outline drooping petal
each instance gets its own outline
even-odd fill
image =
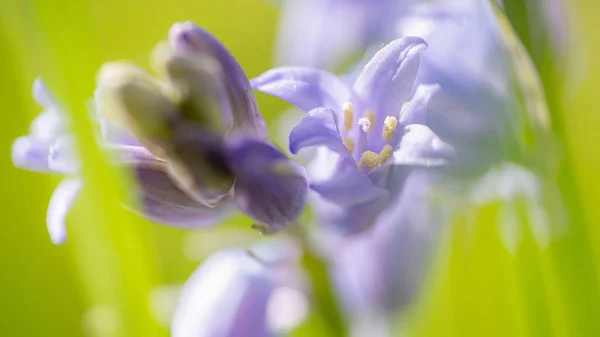
[[[393,153],[393,163],[396,165],[413,165],[429,167],[447,164],[455,152],[453,147],[444,142],[425,125],[414,124],[406,126],[406,133],[399,144],[399,148]]]
[[[232,116],[234,127],[244,131],[247,134],[251,134],[263,139],[267,139],[266,125],[258,109],[251,86],[246,75],[241,67],[233,57],[219,41],[206,31],[191,22],[188,21],[174,24],[169,31],[169,42],[175,51],[185,53],[194,53],[211,56],[221,65],[222,71],[222,79],[227,91],[232,109]]]
[[[82,186],[81,180],[77,178],[67,178],[59,183],[52,195],[48,205],[47,216],[47,227],[51,240],[55,244],[60,244],[64,243],[66,236],[65,222],[67,214],[76,198],[78,196]]]
[[[12,145],[11,154],[13,164],[17,167],[33,171],[42,172],[49,172],[48,161],[49,152],[52,144],[53,143],[29,136],[23,136],[16,139],[15,140]]]
[[[263,231],[268,232],[277,231],[297,218],[303,210],[308,186],[303,168],[289,159],[278,150],[266,143],[250,139],[239,139],[231,143],[231,157],[236,178],[234,189],[234,199],[240,210],[266,227]]]
[[[166,162],[153,156],[144,147],[126,146],[110,146],[109,151],[116,156],[114,164],[132,168],[138,185],[138,190],[134,191],[124,203],[126,207],[146,218],[155,222],[169,226],[191,228],[209,228],[216,224],[226,216],[233,204],[230,199],[222,200],[214,207],[209,207],[195,201],[180,189],[172,177],[168,175]]]
[[[341,109],[344,102],[349,99],[350,91],[346,84],[341,81],[338,77],[326,71],[318,69],[306,67],[282,67],[267,71],[258,77],[251,80],[251,83],[255,90],[277,97],[294,105],[305,112],[321,107],[337,110]]]
[[[378,125],[382,124],[386,116],[397,115],[402,105],[409,97],[419,66],[419,52],[425,49],[427,45],[423,39],[416,37],[405,37],[393,41],[380,49],[365,67],[355,82],[353,89],[359,99],[367,104],[367,109],[373,110]]]
[[[171,324],[171,332],[173,337],[234,337],[239,336],[268,337],[272,334],[268,331],[266,315],[268,300],[272,292],[273,288],[267,269],[257,261],[241,250],[226,250],[217,252],[208,258],[193,274],[187,281],[180,296],[179,302]]]
[[[333,110],[325,108],[318,108],[309,111],[291,131],[289,135],[289,148],[291,153],[297,154],[299,150],[307,147],[318,146],[324,146],[337,153],[346,157],[351,156],[342,141],[337,125],[336,116]]]

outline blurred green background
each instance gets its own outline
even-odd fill
[[[93,94],[95,71],[104,61],[126,59],[146,67],[149,53],[157,41],[164,39],[171,24],[177,21],[191,20],[213,32],[237,58],[250,78],[272,66],[273,39],[276,29],[277,7],[265,0],[196,1],[86,0],[33,1],[27,0],[1,0],[0,7],[0,94],[3,110],[0,138],[0,164],[2,213],[0,227],[2,261],[0,268],[0,333],[6,336],[167,336],[164,312],[170,308],[168,292],[156,292],[156,286],[182,283],[208,252],[216,247],[245,243],[256,238],[245,219],[237,217],[215,231],[193,233],[151,224],[124,211],[114,201],[124,191],[118,175],[106,166],[94,145],[84,101]],[[576,39],[571,49],[570,75],[544,74],[551,77],[555,88],[551,94],[554,130],[565,144],[561,184],[575,216],[567,238],[541,253],[527,236],[524,250],[516,257],[507,253],[493,232],[484,229],[477,233],[477,244],[466,254],[455,241],[447,247],[448,261],[437,275],[448,275],[448,284],[434,277],[425,300],[424,328],[415,327],[423,336],[444,335],[518,335],[561,336],[600,335],[597,319],[598,281],[597,272],[600,265],[600,197],[600,132],[600,114],[597,91],[600,86],[600,47],[597,35],[600,3],[592,0],[576,0],[571,3],[570,23],[575,25]],[[45,227],[45,214],[48,200],[59,178],[15,169],[10,160],[10,146],[14,138],[27,133],[29,123],[41,110],[31,98],[31,86],[36,76],[40,76],[71,113],[75,130],[82,141],[80,150],[84,161],[83,171],[87,188],[69,216],[68,239],[64,246],[52,246]],[[281,102],[258,95],[260,109],[268,120],[285,107]],[[490,222],[495,213],[493,206],[478,211],[478,222]]]

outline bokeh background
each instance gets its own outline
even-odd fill
[[[0,99],[2,110],[0,132],[0,204],[0,334],[6,336],[167,336],[168,314],[176,294],[176,285],[182,283],[208,252],[221,246],[246,245],[257,237],[244,217],[232,217],[226,225],[207,232],[183,231],[152,224],[124,211],[115,201],[127,186],[126,182],[106,165],[95,147],[85,103],[93,93],[96,69],[105,61],[127,59],[147,68],[149,53],[157,41],[164,39],[171,23],[189,19],[214,33],[240,62],[250,78],[272,67],[272,54],[278,11],[275,3],[263,0],[241,0],[219,1],[197,0],[146,1],[138,0],[0,0]],[[479,233],[471,255],[450,254],[447,287],[430,286],[427,298],[431,322],[444,323],[465,328],[476,320],[482,328],[494,328],[484,335],[513,335],[514,328],[525,335],[551,335],[570,336],[600,334],[596,314],[599,286],[597,272],[600,265],[600,150],[600,117],[598,89],[600,85],[600,46],[598,38],[600,3],[593,0],[570,1],[569,22],[575,26],[576,38],[570,49],[570,76],[558,76],[549,69],[542,77],[553,83],[555,89],[551,94],[554,130],[564,143],[560,183],[566,193],[567,203],[577,210],[566,243],[542,253],[534,249],[526,250],[516,259],[505,252],[492,232]],[[82,141],[80,149],[85,164],[86,190],[69,216],[68,239],[64,246],[52,246],[45,227],[45,215],[48,199],[60,178],[25,171],[12,167],[9,149],[14,138],[27,133],[29,123],[41,109],[31,98],[31,85],[37,76],[42,76],[48,86],[71,113],[74,129]],[[276,100],[257,94],[262,113],[269,121],[287,106]],[[434,324],[421,332],[426,336],[437,335]],[[492,217],[488,208],[480,213],[483,222]],[[501,322],[517,322],[518,327],[502,325]],[[477,335],[475,330],[464,328],[465,334]],[[460,249],[449,244],[448,251]]]

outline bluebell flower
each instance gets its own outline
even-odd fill
[[[253,253],[239,249],[218,250],[205,260],[185,283],[171,323],[171,332],[173,337],[230,336],[251,336],[255,337],[274,336],[283,325],[295,322],[282,322],[292,319],[298,319],[297,314],[285,308],[291,304],[302,305],[302,303],[294,303],[294,296],[286,301],[286,294],[296,293],[305,302],[306,285],[301,282],[304,276],[297,265],[299,257],[295,248],[287,245],[289,242],[281,241],[274,245],[262,244],[252,248]]]
[[[450,2],[445,6],[433,5],[416,7],[401,21],[399,34],[420,36],[428,42],[429,48],[422,53],[421,64],[416,81],[420,84],[439,83],[442,89],[429,102],[426,124],[442,139],[456,148],[455,171],[464,174],[482,174],[493,164],[506,160],[524,163],[528,165],[533,164],[542,151],[538,151],[540,143],[548,144],[547,139],[549,121],[543,92],[535,81],[538,76],[515,62],[513,56],[514,48],[503,39],[501,29],[488,1],[471,0],[462,2]]]
[[[182,227],[205,227],[214,225],[235,206],[257,222],[257,228],[265,233],[279,230],[298,216],[303,208],[308,184],[303,168],[286,157],[268,141],[265,124],[256,105],[250,84],[239,64],[215,38],[192,23],[174,24],[169,36],[169,43],[158,45],[153,60],[161,79],[156,79],[132,65],[125,63],[107,63],[98,71],[98,88],[95,95],[95,107],[102,137],[99,144],[113,156],[115,165],[133,169],[139,188],[125,203],[126,207],[158,223]],[[33,122],[31,135],[18,139],[13,147],[13,160],[16,165],[35,170],[77,174],[77,159],[72,150],[74,142],[61,126],[59,109],[36,82],[35,95],[48,110]],[[48,224],[54,242],[64,242],[64,218],[81,185],[80,179],[62,183],[50,204]]]
[[[275,287],[274,282],[267,267],[251,257],[244,250],[224,250],[213,254],[201,265],[187,281],[180,295],[180,299],[173,317],[171,327],[171,334],[175,337],[188,337],[217,336],[221,337],[248,336],[264,337],[272,335],[269,329],[267,319],[267,309],[268,301]]]
[[[29,134],[18,138],[12,143],[12,162],[18,167],[37,172],[62,174],[68,177],[61,181],[53,193],[49,203],[46,218],[47,228],[53,243],[58,244],[63,242],[66,236],[64,222],[69,209],[81,190],[82,183],[77,174],[78,165],[73,144],[72,137],[68,132],[68,124],[62,108],[40,79],[36,79],[33,86],[33,97],[45,110],[34,119],[30,126]]]
[[[284,67],[273,69],[252,80],[252,84],[256,90],[276,96],[291,103],[306,113],[289,135],[290,152],[295,153],[304,148],[317,146],[316,156],[309,166],[310,186],[319,201],[314,205],[324,223],[333,225],[343,232],[353,233],[366,229],[400,190],[411,167],[416,166],[432,167],[444,165],[453,154],[453,149],[444,143],[424,124],[429,100],[440,89],[436,84],[419,86],[411,99],[411,91],[419,66],[419,53],[426,48],[426,44],[421,38],[407,37],[392,42],[381,49],[366,65],[352,87],[326,71],[304,67]]]
[[[354,56],[360,56],[369,46],[388,41],[395,37],[395,27],[399,17],[414,0],[283,0],[281,4],[281,10],[277,40],[276,61],[279,65],[311,66],[330,69],[336,67],[349,60]]]

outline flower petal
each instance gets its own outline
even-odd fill
[[[455,152],[453,147],[448,144],[443,142],[433,131],[426,126],[418,124],[415,124],[406,126],[406,133],[400,142],[399,149],[394,152],[393,157],[393,163],[396,165],[413,165],[429,167],[447,164],[449,159],[453,156]]]
[[[278,150],[266,143],[250,139],[239,139],[231,144],[231,156],[236,179],[234,187],[234,199],[239,208],[249,216],[267,226],[263,231],[270,232],[277,231],[298,217],[303,210],[308,186],[303,168],[289,159]]]
[[[65,135],[58,138],[54,144],[49,148],[48,166],[51,171],[66,174],[76,174],[79,169],[79,163],[75,151],[75,137],[72,135]]]
[[[35,138],[31,136],[23,136],[18,138],[12,143],[11,154],[13,164],[17,167],[38,172],[49,172],[48,161],[49,152],[52,143],[48,141]]]
[[[310,188],[316,192],[325,199],[337,205],[347,207],[364,203],[376,199],[385,195],[388,192],[374,183],[365,172],[361,171],[353,162],[351,163],[342,159],[338,164],[337,170],[326,179],[319,181],[311,181]],[[334,163],[324,163],[324,165],[331,165]]]
[[[47,227],[51,240],[55,244],[63,244],[66,238],[65,222],[67,214],[76,198],[78,196],[82,186],[81,180],[77,178],[69,178],[60,182],[53,193],[49,202],[47,213]]]
[[[267,326],[266,312],[268,300],[274,287],[270,279],[268,271],[265,267],[242,250],[226,250],[217,252],[206,259],[203,263],[186,282],[182,291],[178,305],[173,317],[171,328],[173,337],[210,337],[215,336],[226,337],[245,336],[266,337],[270,336]]]
[[[289,135],[289,148],[291,153],[297,154],[299,150],[306,147],[319,146],[325,146],[331,150],[346,157],[350,156],[342,141],[337,125],[336,116],[333,110],[325,108],[318,108],[308,112],[292,130]]]
[[[205,206],[195,201],[181,190],[174,181],[167,173],[167,163],[153,156],[144,147],[126,146],[111,146],[108,150],[117,155],[117,165],[133,168],[140,189],[134,192],[124,203],[126,207],[148,219],[164,225],[189,228],[209,228],[216,224],[227,215],[232,205],[231,198],[223,199],[214,207]]]
[[[344,102],[349,98],[350,92],[348,87],[336,76],[326,71],[318,69],[306,67],[283,67],[270,70],[251,80],[251,83],[255,90],[277,97],[294,105],[305,112],[321,107],[333,109],[341,109]]]
[[[427,45],[423,39],[416,37],[405,37],[393,41],[378,51],[366,66],[355,82],[353,89],[359,99],[369,105],[366,107],[375,113],[377,123],[382,125],[385,117],[397,115],[403,103],[407,100],[412,88],[419,66],[419,52],[425,49]]]
[[[424,84],[418,86],[412,99],[403,105],[400,112],[399,119],[400,124],[405,126],[411,124],[426,124],[427,116],[427,110],[429,102],[433,96],[439,92],[441,87],[437,84],[422,85]]]
[[[234,127],[242,130],[247,133],[263,139],[267,139],[266,125],[257,107],[251,86],[246,75],[241,67],[225,47],[214,37],[206,31],[191,22],[188,21],[174,24],[169,31],[169,42],[175,51],[185,53],[195,53],[210,56],[217,60],[221,66],[223,71],[222,78],[224,84],[227,89],[232,110],[232,116],[234,123]]]

